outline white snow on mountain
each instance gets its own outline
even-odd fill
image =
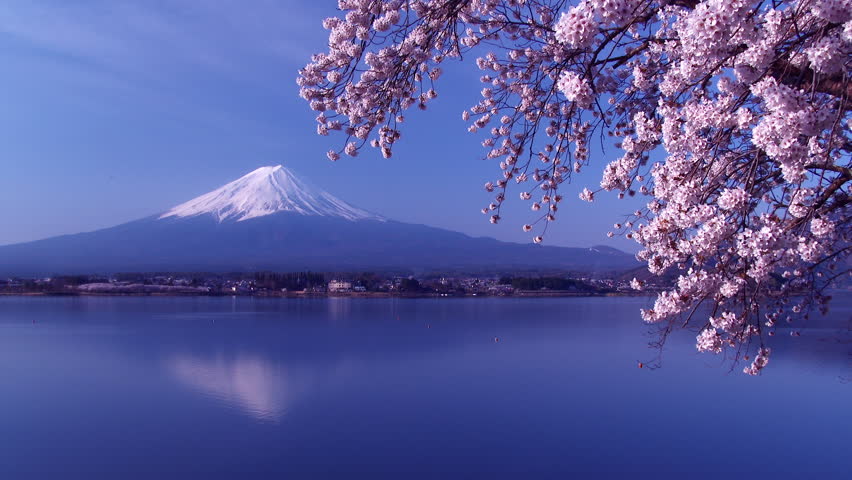
[[[173,217],[183,218],[204,215],[212,215],[218,222],[233,221],[241,221],[281,212],[290,212],[302,215],[340,217],[351,221],[364,220],[374,220],[385,221],[383,217],[353,206],[318,188],[296,177],[293,172],[279,165],[260,168],[220,188],[177,206],[171,209],[158,218],[162,219]]]

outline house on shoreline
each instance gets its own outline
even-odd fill
[[[333,279],[327,285],[327,291],[330,293],[336,293],[351,292],[353,289],[351,282],[341,280]]]

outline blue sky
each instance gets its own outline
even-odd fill
[[[447,65],[438,87],[439,96],[426,112],[411,111],[393,159],[385,160],[372,149],[333,164],[324,157],[327,149],[340,147],[344,138],[315,136],[314,114],[298,96],[296,74],[314,52],[324,50],[327,38],[320,21],[336,13],[336,1],[210,0],[94,0],[70,2],[62,0],[6,0],[0,4],[0,167],[0,245],[106,227],[160,212],[264,165],[283,164],[348,202],[398,220],[426,224],[509,241],[529,242],[531,236],[522,232],[520,226],[533,218],[527,204],[512,191],[502,224],[493,225],[478,211],[491,200],[481,185],[499,175],[497,164],[483,159],[478,137],[468,134],[460,112],[478,101],[478,71],[462,63]],[[617,149],[593,154],[594,165],[570,186],[558,220],[548,232],[546,244],[573,246],[608,245],[635,252],[635,243],[622,239],[606,239],[606,232],[637,205],[609,194],[590,205],[578,200],[575,193],[584,186],[597,187],[604,164],[618,155]]]

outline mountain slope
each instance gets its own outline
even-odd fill
[[[267,167],[162,214],[98,231],[57,237],[0,248],[0,275],[42,275],[131,271],[174,271],[331,270],[476,270],[505,271],[535,269],[558,269],[595,271],[627,269],[637,264],[631,255],[606,247],[589,249],[553,247],[502,242],[488,238],[475,238],[457,232],[388,220],[350,205],[297,179],[287,169]]]

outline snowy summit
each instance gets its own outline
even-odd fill
[[[181,218],[205,215],[212,215],[218,222],[246,220],[282,212],[288,212],[304,215],[334,217],[344,218],[351,221],[362,220],[375,220],[384,221],[383,217],[355,207],[316,187],[296,177],[293,173],[282,165],[260,168],[220,188],[177,206],[171,209],[158,218],[162,219],[173,217]]]

